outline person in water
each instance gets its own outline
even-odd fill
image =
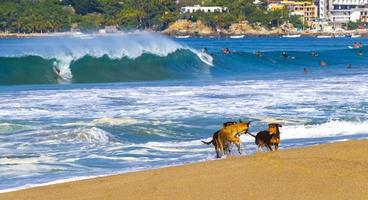
[[[319,56],[318,52],[314,51],[312,51],[311,54],[312,57],[318,57]]]
[[[206,47],[201,51],[208,54],[208,49]]]
[[[229,48],[225,48],[221,50],[223,51],[222,52],[225,54],[230,54],[231,52]]]
[[[320,65],[321,67],[325,67],[327,64],[323,59],[321,62],[320,60]]]
[[[60,68],[57,66],[55,66],[55,72],[58,74],[56,75],[60,75]]]
[[[255,55],[258,57],[263,57],[263,55],[261,51],[256,51]]]
[[[359,48],[359,46],[357,42],[354,42],[353,47],[354,48]]]
[[[362,51],[358,51],[357,54],[359,56],[363,56],[363,52]]]
[[[363,48],[363,45],[361,41],[359,44],[359,48]]]
[[[303,68],[304,74],[308,74],[309,71],[308,68],[304,68],[304,70]]]
[[[349,69],[353,68],[352,67],[352,64],[350,64],[346,67]]]
[[[284,51],[281,53],[281,56],[284,58],[288,58],[289,57],[287,53]]]

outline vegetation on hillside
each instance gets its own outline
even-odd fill
[[[50,32],[67,31],[71,29],[79,29],[85,31],[93,31],[109,25],[117,25],[122,29],[145,29],[162,30],[168,27],[169,24],[179,19],[187,19],[193,21],[201,20],[208,25],[214,28],[227,28],[230,24],[245,20],[253,24],[261,25],[269,28],[278,26],[287,21],[297,24],[301,22],[297,19],[291,19],[288,14],[287,10],[273,11],[267,11],[265,2],[258,5],[253,4],[252,0],[182,0],[177,2],[176,0],[0,0],[0,31],[7,32],[23,32],[27,33],[38,32]],[[229,7],[229,12],[225,13],[191,13],[184,14],[180,13],[180,7],[184,6],[197,4],[209,6],[213,5]]]

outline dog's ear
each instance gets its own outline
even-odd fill
[[[252,121],[250,121],[248,122],[247,123],[248,128],[249,126]]]
[[[275,124],[279,127],[282,127],[282,125],[280,124]]]

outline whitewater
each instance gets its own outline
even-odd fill
[[[41,185],[127,172],[143,170],[215,159],[213,147],[202,144],[200,140],[210,140],[214,132],[220,128],[223,122],[234,120],[252,121],[249,132],[254,133],[266,129],[269,122],[281,122],[281,149],[293,148],[333,142],[368,138],[368,84],[367,55],[359,56],[357,51],[366,51],[365,47],[359,50],[347,48],[354,42],[368,43],[367,39],[340,38],[336,39],[300,38],[290,39],[274,37],[268,38],[246,38],[242,39],[206,38],[174,39],[154,33],[132,32],[106,36],[86,35],[42,38],[0,39],[0,188],[2,192]],[[245,155],[253,154],[256,150],[252,136],[242,135],[242,150]],[[221,54],[221,48],[229,48],[235,52],[228,55]],[[290,57],[284,58],[279,55],[285,50]],[[328,62],[326,68],[319,65],[321,60]],[[254,53],[259,50],[264,54],[258,58]],[[311,56],[311,50],[319,53],[318,57]],[[304,73],[303,68],[308,68],[308,74]],[[206,47],[209,53],[201,52]],[[56,67],[60,70],[59,74],[55,71]],[[350,63],[353,68],[346,68]]]

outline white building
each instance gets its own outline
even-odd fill
[[[355,21],[362,20],[362,17],[364,17],[368,10],[368,0],[320,0],[319,3],[319,18],[324,19],[326,19],[332,22],[339,23],[345,23],[351,21]]]
[[[220,13],[224,12],[228,12],[228,8],[227,7],[213,6],[209,6],[203,7],[199,5],[193,5],[195,6],[190,6],[182,7],[180,11],[182,12],[180,13],[191,13],[200,12],[211,13],[220,12]]]

